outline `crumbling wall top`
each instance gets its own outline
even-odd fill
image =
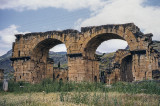
[[[57,31],[55,30],[51,31],[41,32],[37,32],[22,34],[17,34],[15,35],[18,40],[20,37],[26,38],[32,36],[36,36],[41,35],[39,36],[51,35],[55,34],[59,36],[63,35],[61,34],[66,34],[64,35],[69,34],[73,35],[74,33],[74,35],[77,34],[81,33],[77,30],[71,29],[65,29],[67,30]]]
[[[136,38],[141,37],[139,38],[146,37],[150,38],[154,35],[150,34],[143,34],[137,26],[133,23],[127,23],[125,24],[110,24],[98,26],[97,26],[81,27],[81,32],[80,32],[77,30],[72,29],[68,29],[60,31],[53,30],[53,31],[40,32],[36,32],[24,34],[19,34],[15,35],[17,39],[21,37],[26,38],[32,36],[39,36],[37,35],[43,36],[48,35],[55,34],[59,36],[62,36],[63,34],[66,35],[78,36],[84,33],[90,31],[88,32],[94,33],[100,30],[105,29],[114,29],[119,30],[120,25],[122,28],[123,26],[124,32],[128,29],[129,30],[134,34]]]
[[[118,30],[121,25],[124,29],[124,33],[126,29],[130,30],[135,36],[136,37],[142,37],[144,35],[137,26],[133,23],[127,23],[125,24],[110,24],[98,26],[94,26],[84,27],[81,28],[81,32],[84,33],[90,31],[92,33],[94,33],[98,31],[104,29],[114,29]],[[95,32],[93,32],[94,30]]]

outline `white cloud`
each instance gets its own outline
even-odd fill
[[[35,10],[41,8],[53,7],[56,8],[63,8],[69,10],[74,10],[84,8],[88,8],[88,6],[91,10],[95,10],[101,8],[105,3],[104,1],[100,0],[91,0],[93,1],[89,0],[1,0],[0,3],[0,9],[14,9],[19,11],[26,10],[26,9],[29,10]]]
[[[74,29],[75,29],[80,31],[81,27],[81,23],[83,22],[83,19],[79,18],[74,24]]]
[[[17,28],[17,26],[16,25],[13,25],[9,26],[9,27],[4,29],[0,31],[0,38],[3,42],[7,44],[11,44],[15,39],[15,38],[14,34],[18,33]]]
[[[160,26],[159,28],[160,22],[160,7],[150,6],[145,5],[145,3],[148,1],[146,0],[108,0],[111,2],[107,2],[103,8],[97,11],[95,9],[94,13],[96,13],[89,18],[85,20],[83,20],[79,26],[83,27],[87,26],[91,26],[109,24],[119,24],[130,23],[132,22],[140,28],[143,33],[153,33],[154,36],[153,37],[154,40],[160,40]],[[120,48],[117,44],[117,49]],[[113,44],[115,43],[113,42],[109,42]],[[105,47],[104,43],[103,45],[100,45]]]
[[[66,52],[67,51],[66,48],[65,44],[60,44],[55,46],[51,49],[50,50],[50,51],[59,52]]]
[[[136,25],[143,30],[144,33],[153,33],[154,35],[154,39],[160,40],[160,35],[159,37],[160,31],[160,27],[159,29],[160,21],[160,7],[158,7],[144,6],[143,3],[147,0],[110,0],[113,1],[109,3],[104,6],[105,7],[95,15],[83,21],[80,26],[90,26],[95,25],[112,24],[116,24],[129,23],[133,22]]]
[[[0,56],[4,54],[9,50],[12,48],[12,42],[14,42],[15,38],[14,34],[18,33],[17,28],[17,26],[16,25],[13,25],[9,26],[10,27],[4,29],[0,31]]]
[[[15,36],[13,35],[18,34],[23,32],[20,32],[17,30],[18,26],[14,25],[10,25],[9,27],[2,30],[0,30],[0,57],[2,55],[11,49],[12,49],[12,42],[16,41],[15,40]]]
[[[102,52],[103,53],[107,53],[114,52],[118,49],[125,49],[127,46],[128,45],[126,41],[122,40],[119,40],[115,39],[113,40],[109,40],[104,42],[98,47],[96,51]]]

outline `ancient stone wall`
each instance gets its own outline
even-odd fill
[[[125,50],[122,49],[118,50],[117,50],[114,56],[113,61],[111,65],[111,66],[108,71],[105,72],[105,82],[109,84],[111,84],[118,81],[129,81],[129,82],[133,81],[132,64],[132,58],[131,54],[129,50]]]
[[[126,50],[118,50],[115,55],[114,60],[112,64],[113,64],[111,73],[107,73],[106,71],[106,82],[111,84],[117,81],[125,81],[129,82],[141,80],[146,80],[159,79],[160,73],[159,69],[160,67],[158,64],[159,55],[158,57],[158,55],[159,53],[152,50],[152,52],[147,50],[145,51],[137,51],[133,52]],[[115,77],[118,76],[117,78]],[[146,53],[147,52],[149,53]]]
[[[47,58],[47,70],[45,75],[47,76],[44,78],[51,78],[49,79],[53,80],[53,76],[54,70],[53,66],[54,62],[53,59],[49,58]]]
[[[48,58],[49,49],[59,44],[65,44],[67,49],[68,63],[68,80],[73,81],[99,81],[99,65],[97,59],[96,61],[95,52],[98,46],[104,41],[112,39],[121,39],[127,41],[129,48],[128,54],[126,55],[125,52],[121,59],[117,60],[122,68],[118,69],[125,70],[125,69],[130,70],[131,66],[132,68],[133,81],[134,80],[152,79],[152,70],[159,70],[157,54],[158,53],[152,52],[150,45],[152,42],[152,34],[143,34],[137,26],[132,23],[127,23],[129,24],[107,25],[87,27],[81,28],[81,32],[72,29],[60,31],[51,31],[47,32],[31,33],[23,35],[22,34],[16,35],[16,40],[13,44],[13,51],[11,60],[13,61],[12,64],[15,71],[15,81],[26,81],[36,83],[40,81],[45,78],[53,78],[51,74],[53,73],[52,68],[52,64],[49,63]],[[114,81],[124,79],[128,81],[127,77],[130,77],[130,72],[126,71],[123,73],[128,74],[126,77],[121,77],[121,72],[116,69],[114,73],[115,73],[114,77]],[[124,59],[130,53],[132,60],[128,61]]]
[[[60,68],[54,68],[53,71],[53,75],[52,73],[53,80],[58,81],[65,81],[63,82],[68,81],[68,69]]]
[[[68,75],[70,80],[73,81],[88,81],[90,82],[97,81],[98,83],[99,79],[99,62],[95,60],[90,60],[84,59],[81,57],[69,57],[68,62],[69,73]]]

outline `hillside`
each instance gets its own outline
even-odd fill
[[[109,68],[114,57],[115,52],[111,53],[108,53],[101,55],[100,59],[100,63],[99,67],[100,71],[104,71]]]
[[[12,50],[9,51],[5,54],[0,57],[0,69],[4,69],[6,73],[7,72],[13,71],[13,67],[12,69],[10,58],[12,54]]]
[[[49,54],[49,58],[52,58],[54,61],[54,67],[57,67],[59,62],[60,62],[61,66],[61,67],[66,68],[67,68],[67,58],[66,54],[68,53],[64,52],[54,52],[50,51]]]

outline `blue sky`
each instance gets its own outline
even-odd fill
[[[35,32],[43,32],[53,30],[75,29],[80,30],[80,27],[97,25],[112,24],[120,24],[133,22],[145,33],[153,33],[154,35],[153,40],[160,40],[160,1],[158,0],[0,0],[0,55],[2,55],[12,48],[12,43],[15,39],[14,34],[20,33]],[[118,49],[126,48],[127,42],[118,40],[113,40],[111,41],[103,42],[97,51],[106,52],[112,52]],[[51,50],[56,51],[65,51],[65,45],[60,45]]]
[[[45,9],[29,10],[22,11],[8,10],[0,10],[0,14],[1,18],[0,17],[1,23],[0,29],[3,29],[9,26],[14,24],[15,25],[19,26],[18,30],[23,32],[28,31],[33,32],[37,32],[51,30],[58,30],[70,28],[74,28],[74,23],[80,18],[84,18],[84,19],[89,17],[90,13],[91,12],[87,9],[83,9],[74,11],[68,11],[64,9],[50,8],[43,8]]]

